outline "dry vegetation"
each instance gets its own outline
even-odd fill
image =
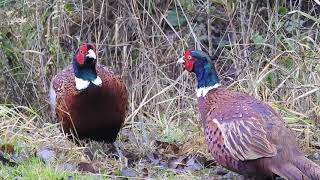
[[[17,163],[17,166],[0,165],[0,177],[5,178],[21,177],[26,179],[39,178],[52,179],[73,177],[80,178],[131,176],[156,178],[187,179],[206,178],[216,176],[215,166],[207,166],[211,157],[207,151],[198,117],[194,92],[195,78],[182,73],[181,68],[175,66],[175,62],[185,49],[201,49],[212,55],[223,83],[230,88],[244,91],[271,104],[281,113],[288,124],[296,133],[301,145],[310,158],[319,160],[320,138],[320,28],[320,7],[312,0],[268,0],[264,2],[253,0],[240,1],[204,0],[91,0],[64,0],[34,0],[0,0],[0,70],[0,145],[9,144],[14,146],[14,152],[6,152],[5,157]],[[67,140],[59,130],[59,125],[52,123],[46,99],[50,80],[53,75],[71,62],[74,51],[82,41],[96,43],[100,63],[110,66],[123,76],[130,93],[129,111],[125,126],[118,139],[120,146],[128,157],[127,161],[117,159],[104,151],[103,145],[95,142],[86,142],[82,148]],[[97,174],[84,177],[79,168],[69,170],[63,166],[77,164],[81,162],[87,162],[95,168]],[[54,150],[56,157],[53,162],[45,164],[39,161],[36,154],[42,148]],[[86,152],[86,146],[93,150],[92,158]]]

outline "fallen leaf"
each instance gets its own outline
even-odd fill
[[[189,157],[186,164],[186,169],[188,170],[192,170],[192,171],[196,170],[200,170],[204,168],[204,167],[196,158],[189,156]]]
[[[148,169],[147,168],[143,168],[142,171],[142,176],[144,177],[148,177],[149,175]]]
[[[97,172],[91,163],[84,162],[80,162],[78,165],[78,170],[84,172],[86,172],[97,173]]]
[[[158,155],[154,153],[151,153],[147,155],[148,159],[155,165],[158,165],[160,163],[160,159]]]
[[[169,159],[168,163],[168,167],[172,169],[176,169],[180,170],[184,168],[182,167],[186,165],[186,157],[182,156],[178,157],[173,157]]]
[[[180,148],[175,144],[170,143],[161,141],[155,141],[155,145],[159,148],[157,149],[160,150],[160,148],[164,150],[164,152],[171,154],[178,154],[180,150]]]
[[[217,166],[217,164],[215,160],[211,159],[207,159],[206,157],[197,155],[195,158],[196,158],[196,160],[206,168],[212,168],[216,166]]]
[[[1,144],[0,151],[1,151],[5,153],[12,154],[16,151],[14,151],[14,146],[11,144],[3,144],[2,146]]]

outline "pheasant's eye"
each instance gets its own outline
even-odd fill
[[[190,60],[193,58],[189,55],[187,58]]]
[[[80,49],[80,53],[83,54],[83,51],[81,50]]]

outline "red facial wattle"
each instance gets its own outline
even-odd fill
[[[80,53],[78,53],[76,57],[77,62],[81,65],[85,64],[84,63],[84,55]]]
[[[84,43],[79,49],[77,54],[76,57],[77,62],[81,65],[83,65],[85,60],[85,55],[87,51],[87,45]]]
[[[194,63],[195,61],[193,57],[192,56],[191,51],[186,51],[184,55],[185,65],[185,69],[190,72],[193,70]]]
[[[185,60],[185,69],[190,72],[193,70],[194,61],[190,60]]]

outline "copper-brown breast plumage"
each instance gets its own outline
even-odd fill
[[[113,142],[116,138],[119,131],[124,121],[128,105],[128,94],[125,86],[121,78],[106,67],[96,64],[96,70],[98,75],[102,81],[102,85],[101,87],[91,84],[84,90],[80,91],[76,90],[73,70],[71,66],[67,67],[53,78],[52,82],[52,86],[55,91],[56,99],[55,114],[57,115],[57,119],[61,122],[63,129],[66,133],[76,130],[76,134],[80,139],[89,138],[100,141]]]

